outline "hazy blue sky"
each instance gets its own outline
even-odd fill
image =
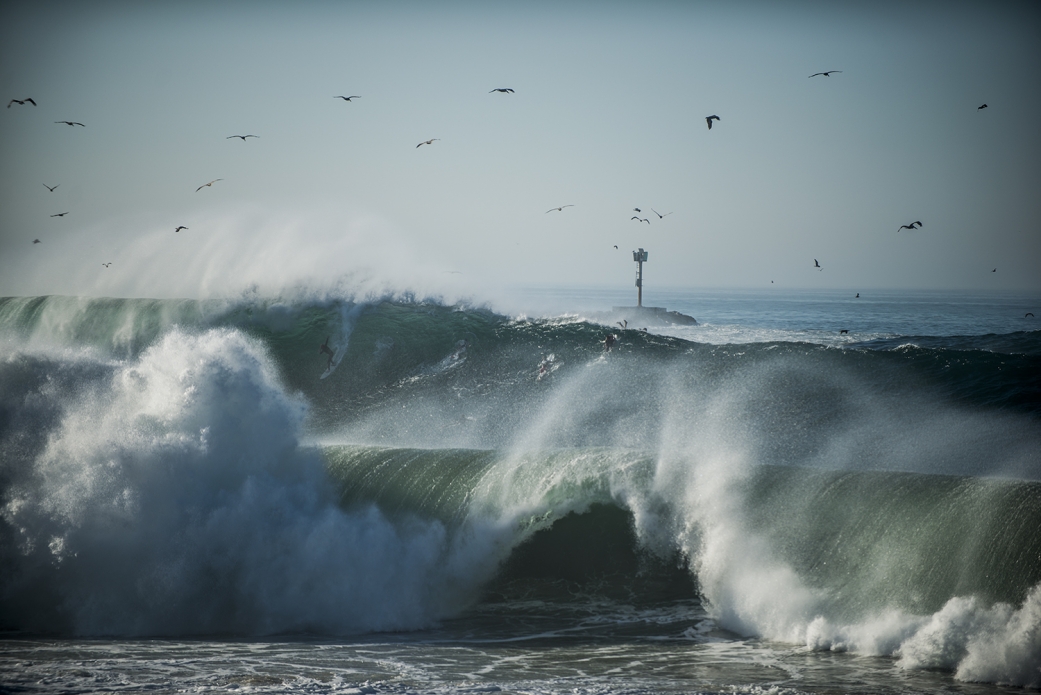
[[[236,292],[254,283],[264,292],[296,284],[436,289],[466,294],[509,284],[633,284],[633,248],[649,249],[648,283],[666,286],[844,288],[1041,289],[1041,3],[726,3],[550,3],[256,2],[98,3],[5,3],[0,8],[0,96],[38,102],[0,110],[0,296],[50,293],[129,296],[201,296]],[[651,223],[630,220],[636,206]],[[922,229],[896,231],[918,219]],[[704,117],[720,116],[710,132]],[[361,95],[349,104],[334,95]]]

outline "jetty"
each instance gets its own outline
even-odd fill
[[[643,277],[643,265],[648,259],[648,252],[642,248],[633,252],[633,259],[638,265],[636,278],[637,296],[637,306],[613,306],[610,314],[605,317],[608,323],[625,322],[629,328],[678,325],[689,326],[698,325],[694,317],[662,307],[643,306],[642,301]]]

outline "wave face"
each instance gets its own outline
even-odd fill
[[[962,679],[1038,686],[1041,673],[1041,332],[988,336],[879,338],[838,348],[784,341],[711,345],[635,330],[618,331],[617,347],[604,353],[605,327],[577,319],[521,320],[483,309],[410,301],[146,301],[45,297],[0,299],[0,484],[2,491],[0,619],[6,629],[74,635],[337,634],[423,628],[488,601],[522,602],[535,590],[563,607],[582,590],[645,602],[697,601],[723,630],[825,649],[894,656],[903,667],[952,669]]]

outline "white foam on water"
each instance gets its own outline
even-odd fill
[[[23,627],[96,635],[233,633],[250,634],[296,631],[345,632],[418,628],[455,609],[482,575],[471,567],[465,542],[452,542],[441,523],[407,518],[391,521],[373,507],[344,512],[338,505],[317,452],[297,445],[306,410],[302,400],[285,392],[263,350],[238,331],[213,330],[193,335],[175,329],[134,360],[115,366],[105,378],[64,408],[63,418],[29,472],[8,490],[1,510],[18,541],[18,559],[9,588],[11,616],[28,596],[58,606],[57,618],[25,611]]]

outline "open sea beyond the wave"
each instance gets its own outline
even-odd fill
[[[697,326],[620,325],[605,317],[613,307],[634,305],[635,290],[518,288],[507,300],[461,304],[401,295],[377,298],[304,294],[219,300],[155,300],[47,296],[0,298],[0,692],[613,693],[997,693],[1041,689],[1041,323],[1041,296],[1030,293],[675,289],[645,291],[643,301],[696,317]]]

